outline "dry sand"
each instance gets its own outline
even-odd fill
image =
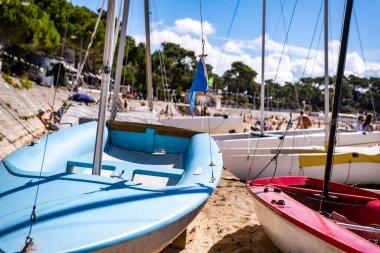
[[[245,187],[245,183],[241,182],[228,172],[224,169],[222,178],[217,188],[204,207],[193,222],[187,227],[187,244],[185,249],[175,249],[169,246],[160,253],[192,253],[215,252],[280,252],[265,233],[262,228],[255,214],[251,195],[247,191]]]

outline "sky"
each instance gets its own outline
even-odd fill
[[[150,0],[150,8],[151,46],[153,51],[160,48],[162,42],[170,42],[178,44],[182,47],[200,54],[202,49],[201,36],[202,26],[205,40],[205,52],[208,56],[205,62],[213,66],[213,73],[220,75],[230,68],[233,61],[240,61],[251,67],[258,73],[256,81],[261,82],[261,56],[263,4],[263,0]],[[292,82],[298,81],[301,77],[315,77],[324,75],[323,0],[267,0],[266,21],[265,79],[272,79],[279,83]],[[354,12],[352,16],[345,75],[353,74],[362,77],[380,77],[380,34],[377,29],[380,22],[380,1],[356,0],[354,4]],[[345,0],[329,0],[329,75],[336,73]],[[131,0],[127,30],[127,34],[134,37],[137,42],[145,42],[144,7],[144,0]],[[75,5],[85,6],[95,11],[100,8],[103,0],[67,0]],[[120,5],[118,0],[116,14]]]

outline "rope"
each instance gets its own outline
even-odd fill
[[[222,50],[215,69],[218,69],[223,55],[224,55],[225,47],[229,39],[229,38],[233,23],[234,23],[236,15],[240,2],[240,0],[238,0],[236,4],[232,19],[231,20],[228,30],[227,35],[222,47]]]
[[[83,59],[77,73],[77,77],[76,82],[78,82],[78,80],[81,75],[81,73],[83,69],[85,63],[89,54],[89,51],[91,47],[97,30],[103,11],[105,0],[103,0],[102,3],[98,17],[92,34]],[[67,28],[66,26],[65,36],[66,36]],[[71,1],[70,2],[71,4]]]
[[[319,47],[322,34],[323,28],[325,26],[321,25],[319,36],[317,45],[316,52],[313,63],[312,72],[311,76],[313,76],[316,63],[318,51]]]
[[[199,0],[200,15],[201,25],[201,34],[202,48],[202,52],[201,56],[207,56],[204,53],[205,40],[204,39],[203,25],[203,21],[202,6],[202,0]]]
[[[319,21],[322,8],[323,4],[323,0],[321,2],[321,3],[317,19],[314,29],[311,42],[309,47],[306,61],[301,77],[301,80],[304,76],[305,72],[309,58],[310,53],[312,45],[314,41],[314,38]],[[315,61],[314,62],[315,64]]]
[[[277,160],[280,154],[281,149],[282,149],[286,134],[288,130],[288,126],[286,130],[287,131],[285,131],[277,148],[276,153],[263,169],[253,178],[252,182],[260,176],[268,167],[274,160],[275,164],[274,172],[271,178],[270,182],[272,181],[274,177],[277,170]]]
[[[344,184],[347,184],[348,179],[349,179],[351,169],[351,165],[352,163],[350,159],[349,162],[348,173],[345,181]]]
[[[211,168],[211,182],[212,184],[215,180],[213,167],[216,166],[216,165],[213,160],[212,153],[211,134],[210,125],[210,117],[211,116],[207,115],[208,123],[208,128],[209,142],[210,154],[210,158],[211,160],[209,165]],[[201,24],[201,31],[202,49],[202,54],[198,56],[202,57],[204,57],[208,56],[204,53],[205,39],[204,41],[203,24],[202,3],[202,0],[199,0],[199,5]],[[205,68],[207,67],[205,66],[204,66]],[[203,112],[206,113],[206,111]],[[203,123],[203,118],[202,121]]]
[[[359,26],[356,13],[355,8],[353,9],[354,17],[354,18],[356,25],[358,36],[360,47],[364,65],[365,75],[367,80],[368,88],[369,86],[369,91],[371,102],[373,108],[374,118],[376,125],[378,126],[377,120],[376,111],[375,107],[372,93],[371,88],[372,85],[369,82],[369,78],[367,77],[368,75],[366,62],[364,54],[363,46],[360,33]]]
[[[28,247],[32,244],[33,244],[33,238],[31,237],[32,229],[34,224],[37,220],[37,216],[36,212],[37,206],[38,195],[40,187],[40,183],[42,175],[43,168],[45,160],[48,141],[49,139],[49,134],[50,130],[48,128],[48,134],[47,134],[45,143],[41,165],[38,178],[36,191],[35,193],[34,202],[30,218],[30,225],[29,229],[28,234],[25,241],[24,249]],[[62,48],[61,52],[60,59],[62,59],[64,51],[66,38],[67,36],[68,25],[69,23],[70,12],[69,10],[68,15],[66,21],[66,26],[62,44]],[[56,81],[54,91],[52,106],[52,108],[54,108],[58,87],[58,83],[62,64],[59,64],[58,68],[58,72]],[[70,3],[71,5],[71,0]]]

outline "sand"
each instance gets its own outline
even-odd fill
[[[265,233],[256,216],[253,205],[252,197],[245,188],[245,184],[237,179],[231,174],[224,169],[222,178],[217,188],[206,204],[193,222],[187,227],[187,244],[185,249],[175,249],[169,246],[160,253],[185,253],[222,252],[280,252]]]

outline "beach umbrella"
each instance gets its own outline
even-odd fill
[[[94,103],[95,101],[95,99],[91,96],[87,94],[79,93],[77,93],[75,94],[68,99],[71,100],[79,102]]]

